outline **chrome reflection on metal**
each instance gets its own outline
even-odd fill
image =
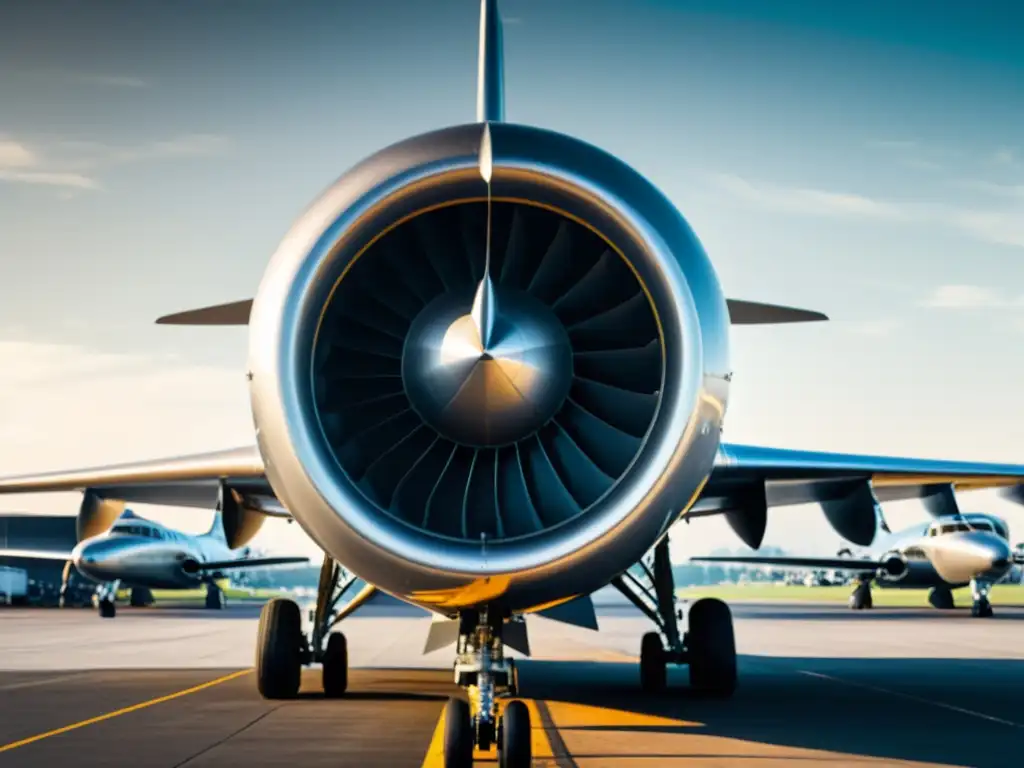
[[[539,258],[559,243],[532,224],[545,216],[578,228],[608,252],[585,263],[590,275],[569,275],[569,286],[581,286],[586,296],[610,295],[619,286],[641,285],[641,295],[605,309],[595,321],[564,322],[574,358],[566,374],[549,374],[541,383],[551,387],[570,374],[572,392],[563,405],[567,428],[553,421],[513,448],[453,448],[427,455],[438,429],[463,429],[451,413],[472,413],[472,400],[452,396],[406,411],[384,407],[404,399],[405,337],[395,313],[430,326],[435,352],[454,321],[469,314],[484,271],[476,266],[472,283],[446,272],[461,249],[433,265],[412,256],[417,246],[448,230],[419,226],[430,216],[467,228],[460,246],[483,257],[488,189],[480,174],[481,124],[454,127],[409,139],[379,152],[343,176],[293,227],[275,254],[254,303],[250,323],[251,396],[260,447],[274,491],[315,541],[362,578],[392,593],[445,611],[482,600],[499,600],[512,610],[595,589],[635,562],[695,498],[712,468],[726,406],[729,369],[727,308],[711,264],[689,227],[666,197],[621,161],[571,137],[521,125],[490,123],[495,243],[491,258],[502,259],[512,243]],[[492,269],[496,338],[504,315],[553,338],[539,312],[519,309],[496,265]],[[419,321],[424,280],[461,301],[444,320]],[[420,493],[426,481],[428,523],[394,513],[406,493]],[[429,480],[399,486],[388,462],[408,447],[400,475],[412,465],[432,473]],[[524,526],[521,535],[492,536],[473,519],[483,503],[494,524]],[[628,337],[641,310],[654,319],[649,343],[637,347]],[[550,268],[580,265],[571,243]],[[339,398],[336,387],[365,392],[374,401]],[[456,338],[471,338],[483,323],[462,324]],[[373,407],[386,417],[359,429]],[[496,490],[517,492],[495,509]],[[591,410],[578,406],[576,388],[590,400]],[[430,423],[417,430],[419,407]],[[383,308],[373,290],[388,291]],[[530,402],[555,402],[539,392]],[[485,493],[477,494],[479,480],[489,479]],[[502,216],[521,219],[514,230]],[[643,380],[630,390],[629,374]],[[566,309],[544,300],[549,311]],[[435,525],[453,525],[450,535]]]
[[[565,331],[550,309],[523,292],[504,289],[496,295],[490,278],[482,279],[471,313],[465,313],[465,300],[443,295],[415,319],[406,340],[402,361],[402,377],[407,395],[420,416],[442,435],[458,443],[477,447],[506,445],[527,437],[546,423],[564,403],[572,381],[572,352]]]

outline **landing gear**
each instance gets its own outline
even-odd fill
[[[294,601],[274,597],[266,603],[261,612],[258,632],[256,666],[257,686],[262,696],[268,699],[292,699],[298,694],[301,676],[303,636],[301,626],[301,617],[298,606]]]
[[[982,618],[992,617],[994,613],[988,596],[992,585],[991,582],[979,579],[973,579],[971,582],[971,589],[973,602],[972,607],[972,616]]]
[[[651,561],[638,563],[639,574],[631,570],[611,582],[661,630],[645,634],[641,641],[640,664],[640,685],[645,692],[658,693],[666,689],[668,663],[689,665],[691,688],[705,695],[728,697],[735,691],[737,680],[737,662],[731,613],[724,601],[708,598],[700,599],[689,608],[685,636],[678,627],[683,613],[677,609],[667,537],[655,547]]]
[[[857,580],[857,585],[850,597],[848,603],[850,608],[854,610],[868,610],[873,608],[873,603],[871,589],[871,578]]]
[[[219,586],[215,582],[211,582],[206,585],[205,608],[213,610],[221,610],[224,606],[224,599],[223,592]]]
[[[731,696],[735,690],[737,682],[737,669],[735,643],[731,613],[727,605],[723,601],[712,599],[701,599],[694,603],[689,612],[686,640],[691,686],[696,691],[709,696],[725,698]]]
[[[445,709],[444,758],[445,768],[472,768],[475,737],[470,710],[468,703],[461,699],[451,698],[447,703]]]
[[[144,587],[132,587],[130,594],[130,605],[133,607],[144,607],[154,604],[153,592],[149,589]]]
[[[445,768],[459,768],[471,766],[473,748],[486,751],[497,745],[500,767],[505,768],[527,768],[531,763],[531,731],[529,709],[520,701],[510,701],[499,723],[497,699],[512,694],[515,688],[515,673],[512,661],[504,657],[504,644],[502,637],[504,614],[485,608],[466,610],[459,617],[459,634],[454,672],[456,684],[466,689],[469,700],[451,699],[445,707]]]
[[[363,592],[340,610],[335,610],[340,599],[357,580],[351,575],[341,580],[342,569],[332,558],[325,556],[321,570],[316,606],[311,612],[312,628],[308,635],[304,630],[300,609],[294,601],[277,598],[268,601],[261,613],[258,633],[256,666],[258,690],[265,699],[287,699],[296,697],[300,687],[302,666],[321,662],[323,691],[327,698],[341,697],[346,692],[348,683],[348,663],[347,642],[344,634],[330,630],[365,599]]]
[[[648,693],[659,693],[665,689],[667,682],[667,661],[661,636],[658,632],[649,632],[642,636],[640,658],[640,674],[641,688]]]
[[[347,641],[344,635],[339,632],[330,633],[324,652],[322,660],[322,684],[324,693],[327,698],[337,698],[342,696],[347,689],[348,679],[348,662]]]
[[[99,586],[95,594],[96,604],[100,618],[114,618],[116,614],[116,607],[115,602],[117,593],[120,587],[120,581],[114,581]]]
[[[930,605],[934,608],[940,610],[951,610],[955,607],[954,600],[951,590],[948,587],[942,586],[932,588],[929,592],[928,599]]]
[[[500,731],[501,737],[499,744],[499,762],[500,768],[529,768],[532,761],[531,726],[529,710],[522,701],[512,701],[506,706],[502,719]]]

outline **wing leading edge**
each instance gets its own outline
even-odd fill
[[[820,312],[779,305],[733,299],[726,299],[732,325],[770,325],[808,322],[827,321],[828,317]],[[252,299],[238,301],[183,311],[159,317],[155,323],[165,325],[212,326],[244,326],[248,324],[252,305]]]
[[[830,522],[839,534],[862,547],[871,544],[879,525],[884,525],[879,502],[920,499],[932,515],[958,513],[955,491],[1003,488],[1008,498],[1021,502],[1024,497],[1024,465],[952,461],[818,452],[723,444],[720,448],[711,476],[699,499],[687,513],[687,517],[723,514],[746,545],[757,549],[763,539],[768,507],[819,502]]]
[[[274,495],[265,477],[263,459],[255,445],[194,455],[89,468],[0,478],[0,494],[12,494],[69,491],[89,492],[100,498],[131,502],[210,508],[215,506],[224,488],[237,492],[243,499],[252,498],[252,507],[271,515],[266,499]]]

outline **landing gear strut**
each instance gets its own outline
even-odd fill
[[[854,610],[868,610],[873,608],[873,603],[871,589],[872,578],[860,578],[855,588],[848,601],[849,607]]]
[[[642,560],[638,565],[639,574],[631,569],[612,581],[613,585],[657,626],[660,632],[645,633],[641,642],[640,665],[640,682],[644,692],[655,693],[665,690],[667,682],[667,664],[688,664],[691,688],[709,696],[728,697],[734,692],[737,684],[737,662],[731,613],[725,602],[707,597],[696,601],[687,611],[687,631],[683,635],[678,627],[684,613],[676,607],[675,590],[666,536],[655,548],[649,562]]]
[[[465,611],[459,616],[460,628],[455,666],[455,683],[468,691],[468,701],[452,698],[445,708],[445,768],[471,768],[474,748],[486,751],[497,746],[501,768],[529,768],[532,759],[530,713],[521,701],[510,701],[499,719],[497,698],[510,695],[515,689],[514,668],[511,660],[505,658],[502,636],[505,615],[485,607]]]
[[[991,582],[979,579],[972,579],[971,584],[970,583],[973,601],[972,608],[972,616],[977,617],[985,618],[993,616],[993,610],[989,598],[989,594],[992,584]]]
[[[300,686],[302,665],[322,663],[322,683],[325,696],[329,698],[341,697],[348,688],[348,663],[347,642],[344,634],[330,630],[373,592],[367,590],[351,600],[340,610],[336,610],[339,601],[357,580],[351,574],[342,579],[342,569],[332,558],[325,556],[321,570],[316,605],[312,613],[312,628],[308,635],[304,632],[301,613],[296,602],[276,597],[265,604],[261,613],[258,634],[256,663],[257,687],[262,696],[269,699],[288,699],[297,696]]]

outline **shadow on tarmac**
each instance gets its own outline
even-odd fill
[[[689,690],[686,668],[670,669],[669,690],[659,695],[641,693],[636,663],[523,661],[518,663],[521,696],[547,701],[561,738],[569,743],[574,759],[608,757],[613,754],[578,749],[584,744],[607,745],[613,732],[625,737],[615,739],[614,758],[698,757],[712,749],[715,757],[850,760],[866,757],[973,766],[1003,766],[1012,764],[1024,743],[1024,721],[1019,716],[1019,693],[1024,685],[1024,661],[996,659],[923,659],[797,658],[746,656],[740,658],[740,681],[735,695],[727,700],[703,699]],[[559,702],[599,709],[571,709],[567,724],[560,723]],[[826,751],[834,755],[778,754],[779,747]],[[605,739],[585,738],[586,733],[605,732]],[[665,739],[680,733],[704,739]],[[654,755],[659,745],[673,748]]]

